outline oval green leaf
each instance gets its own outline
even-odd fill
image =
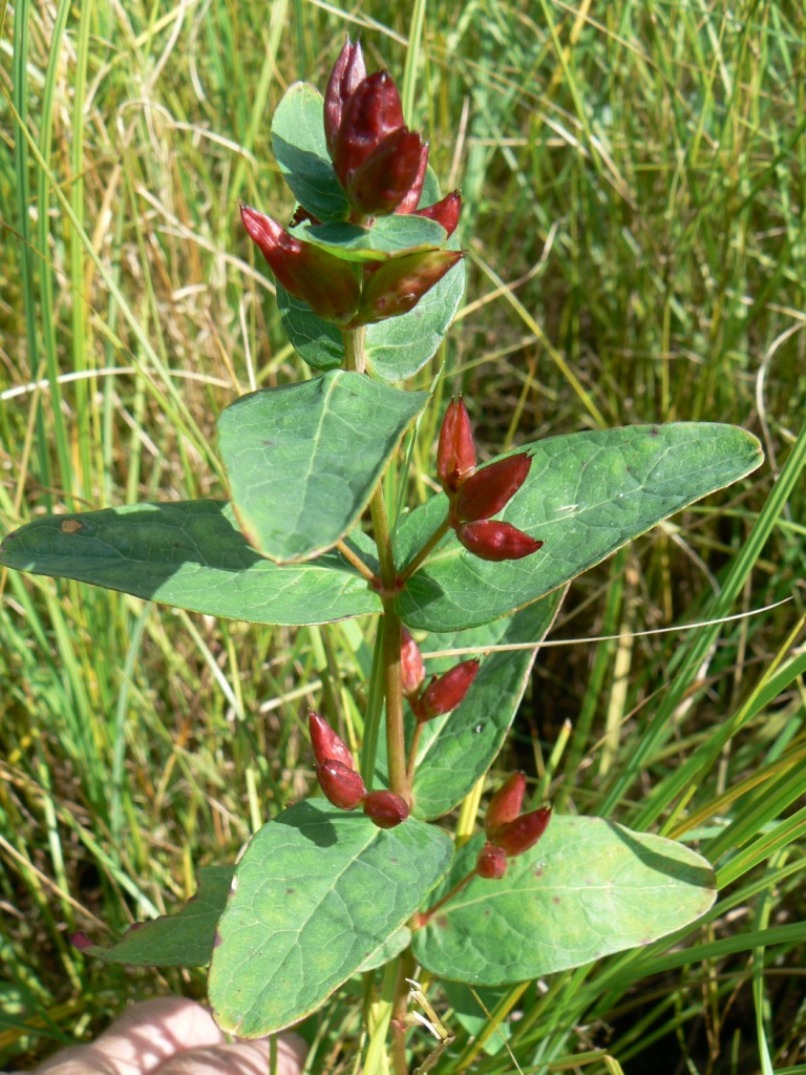
[[[711,864],[686,846],[651,834],[639,834],[597,817],[554,817],[541,841],[526,854],[509,860],[506,876],[497,881],[474,878],[457,896],[440,909],[428,925],[414,934],[413,949],[418,962],[434,974],[471,984],[501,986],[579,966],[611,953],[647,944],[693,922],[707,911],[716,897]],[[484,837],[480,835],[463,848],[442,887],[445,891],[473,867]]]
[[[429,399],[426,392],[404,392],[376,383],[357,373],[334,371],[312,380],[246,395],[225,410],[218,421],[220,449],[228,474],[232,501],[243,532],[258,551],[272,560],[285,563],[311,559],[335,544],[359,518],[405,430]]]
[[[272,120],[272,144],[274,153],[286,181],[300,204],[317,219],[324,222],[343,220],[349,212],[347,199],[336,177],[327,149],[324,130],[323,99],[319,91],[309,84],[300,82],[291,86],[280,102]]]
[[[217,1022],[224,1030],[249,1039],[276,1032],[315,1010],[343,982],[390,941],[448,869],[453,853],[453,843],[444,831],[411,818],[391,830],[380,830],[360,813],[344,813],[321,799],[297,804],[263,827],[254,837],[238,865],[232,893],[219,924],[209,981],[209,995]]]
[[[451,636],[429,635],[422,647],[424,652],[460,647],[535,643],[535,649],[493,653],[483,658],[480,669],[465,699],[452,713],[427,721],[421,741],[413,790],[413,813],[424,819],[434,819],[454,808],[470,791],[500,751],[526,688],[539,643],[549,632],[566,591],[559,590],[508,619],[469,632],[459,632]],[[448,666],[470,658],[458,656],[446,661]],[[428,661],[428,672],[436,671],[434,663]],[[503,628],[491,634],[491,627]]]
[[[225,502],[204,500],[169,504],[147,504],[38,519],[7,536],[0,548],[0,564],[37,574],[73,579],[196,612],[257,623],[291,626],[323,623],[382,611],[379,597],[368,589],[366,581],[337,553],[328,553],[309,563],[282,567],[258,556],[238,528],[231,509]]]
[[[559,587],[682,508],[754,471],[764,459],[757,439],[743,429],[723,424],[682,423],[662,426],[638,426],[561,436],[521,447],[534,457],[528,479],[499,517],[546,543],[537,553],[518,561],[489,563],[472,556],[451,534],[409,582],[399,600],[400,614],[410,628],[447,632],[474,627],[523,607]],[[446,511],[445,497],[439,495],[407,517],[398,529],[402,562],[436,530]]]
[[[193,967],[207,964],[211,960],[216,926],[225,906],[234,870],[234,866],[211,866],[200,869],[197,892],[177,913],[132,925],[117,943],[109,947],[93,946],[81,948],[84,953],[98,958],[105,962],[142,966],[164,967],[171,966]]]

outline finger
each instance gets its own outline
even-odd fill
[[[204,1049],[194,1049],[174,1056],[158,1069],[157,1075],[266,1075],[269,1070],[270,1050],[268,1040],[263,1040],[215,1046]],[[300,1075],[307,1051],[305,1041],[295,1035],[284,1035],[277,1038],[277,1075]]]
[[[205,1008],[193,1001],[177,997],[167,997],[143,1002],[132,1006],[91,1045],[65,1050],[36,1070],[36,1075],[149,1075],[173,1055],[184,1050],[221,1044],[226,1040]]]

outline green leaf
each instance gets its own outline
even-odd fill
[[[368,369],[383,380],[391,383],[412,377],[433,357],[440,345],[461,301],[465,283],[464,263],[459,263],[450,270],[419,302],[409,313],[367,326],[366,335],[366,356]],[[284,330],[295,349],[305,361],[318,370],[331,370],[343,365],[345,356],[341,332],[335,325],[326,322],[313,313],[308,304],[291,296],[278,284],[276,294]]]
[[[272,123],[272,143],[274,154],[290,188],[301,205],[318,220],[325,222],[343,220],[348,214],[349,209],[347,199],[335,175],[326,146],[323,115],[323,99],[318,90],[306,83],[296,83],[289,88],[275,111]]]
[[[477,676],[463,702],[450,713],[427,722],[423,729],[413,790],[415,815],[424,819],[436,818],[452,809],[467,795],[498,754],[513,720],[527,685],[537,649],[524,651],[496,652],[484,658]],[[547,636],[566,591],[559,590],[510,618],[469,632],[459,632],[451,636],[429,635],[422,647],[424,652],[461,647],[539,642]],[[445,661],[448,667],[470,657],[457,657]],[[430,660],[427,665],[429,673],[438,670]]]
[[[246,395],[225,410],[218,422],[221,454],[227,469],[233,505],[244,533],[259,552],[275,561],[288,562],[310,559],[336,543],[359,518],[405,430],[429,398],[426,392],[400,392],[353,372],[334,371],[308,381]]]
[[[326,321],[314,314],[309,304],[289,294],[280,284],[276,284],[276,299],[284,330],[292,345],[300,356],[313,368],[320,371],[326,371],[340,368],[345,363],[345,355],[342,332],[335,324]]]
[[[0,549],[0,562],[10,568],[81,581],[197,612],[258,623],[288,625],[317,624],[381,611],[380,599],[368,589],[366,581],[339,555],[333,552],[305,564],[281,567],[257,555],[237,527],[230,506],[223,502],[203,500],[168,504],[147,504],[38,519],[6,537]]]
[[[398,601],[400,614],[408,627],[436,631],[458,630],[479,625],[531,603],[565,583],[682,508],[754,471],[764,459],[757,439],[738,427],[707,423],[684,423],[662,426],[638,426],[576,434],[548,439],[519,449],[534,456],[529,477],[499,517],[546,543],[541,550],[521,560],[497,563],[483,562],[463,548],[451,533],[420,571],[410,580]],[[439,495],[404,519],[399,527],[399,553],[402,564],[437,528],[446,512],[446,497]]]
[[[185,906],[177,913],[131,926],[119,941],[110,947],[93,946],[81,949],[85,954],[95,956],[104,962],[157,967],[177,966],[188,967],[205,965],[211,960],[216,926],[225,906],[234,870],[233,866],[213,866],[200,869],[197,892]]]
[[[427,926],[414,934],[413,949],[418,962],[434,974],[476,985],[500,986],[583,965],[607,954],[646,944],[679,929],[703,915],[715,899],[714,875],[708,862],[686,846],[651,834],[639,834],[599,818],[563,816],[553,818],[540,842],[526,854],[509,860],[506,876],[499,881],[475,878],[432,917]],[[481,834],[461,850],[442,888],[433,894],[432,904],[473,867],[484,838]]]
[[[446,232],[440,225],[429,219],[412,215],[392,215],[379,218],[370,228],[344,222],[319,225],[305,223],[291,230],[292,234],[298,238],[324,248],[336,256],[355,261],[385,261],[398,254],[442,248],[445,244]]]
[[[359,974],[381,967],[405,950],[411,942],[411,931],[407,926],[403,926],[391,935],[383,945],[364,961],[358,969]]]
[[[448,868],[453,852],[452,842],[444,831],[411,818],[391,830],[380,830],[361,814],[342,812],[321,799],[297,804],[263,827],[251,841],[237,868],[234,890],[218,926],[219,941],[213,955],[208,991],[216,1020],[224,1030],[249,1038],[270,1034],[315,1011],[334,990],[386,944],[414,912]]]

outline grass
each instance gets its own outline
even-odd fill
[[[585,427],[683,419],[735,421],[763,437],[768,465],[750,479],[665,525],[575,584],[553,639],[616,638],[544,649],[511,749],[565,810],[586,811],[695,842],[717,867],[720,897],[705,921],[684,935],[516,990],[461,998],[432,985],[429,995],[458,1038],[436,1070],[738,1073],[802,1071],[806,750],[803,619],[806,308],[804,16],[797,4],[494,2],[416,4],[413,16],[382,0],[355,9],[281,0],[266,4],[257,30],[253,5],[46,5],[22,1],[2,15],[0,325],[0,510],[4,533],[40,512],[222,494],[214,419],[238,393],[308,375],[285,341],[262,273],[236,221],[239,198],[286,216],[293,206],[272,163],[268,118],[288,84],[301,76],[321,84],[345,32],[360,33],[370,60],[400,75],[412,125],[428,129],[436,172],[462,188],[471,285],[446,349],[445,394],[462,387],[488,450]],[[78,927],[100,938],[188,898],[198,865],[231,860],[252,830],[311,785],[302,718],[312,704],[360,721],[370,657],[359,623],[291,632],[215,621],[81,586],[11,573],[0,577],[0,954],[0,1062],[19,1066],[97,1030],[129,999],[172,989],[203,997],[204,975],[106,968],[75,953],[65,936]],[[360,1036],[360,990],[345,987],[321,1015],[309,1070],[354,1070]],[[756,616],[686,631],[682,626],[787,600]],[[477,1017],[472,1037],[455,1011],[465,1001]],[[564,753],[545,766],[569,719],[572,727]],[[496,1030],[515,1012],[506,1049]]]

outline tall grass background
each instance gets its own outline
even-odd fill
[[[437,1071],[790,1073],[805,1070],[803,862],[806,845],[806,710],[804,626],[805,303],[806,18],[798,2],[500,0],[337,6],[318,0],[184,0],[174,5],[19,2],[0,5],[0,456],[2,532],[42,513],[225,494],[213,433],[217,414],[242,392],[311,375],[283,338],[266,274],[237,222],[239,199],[286,219],[294,208],[270,155],[270,116],[286,87],[300,77],[322,85],[346,33],[360,36],[371,67],[386,65],[402,85],[410,125],[426,130],[442,187],[462,186],[470,286],[445,350],[441,397],[462,389],[487,452],[566,431],[647,421],[715,420],[739,423],[762,437],[768,461],[756,475],[660,527],[575,584],[553,638],[568,644],[543,650],[504,767],[523,764],[560,809],[595,814],[690,841],[716,864],[720,898],[703,923],[656,945],[494,995],[428,992],[457,1039]],[[312,705],[347,718],[360,713],[369,658],[362,622],[288,631],[213,620],[72,583],[4,572],[0,585],[0,1062],[20,1066],[97,1031],[131,999],[174,990],[204,997],[204,974],[108,968],[75,952],[66,936],[79,927],[101,941],[190,897],[199,865],[231,860],[253,830],[312,786],[302,718]],[[360,1070],[362,990],[349,984],[310,1024],[310,1072]],[[419,462],[427,468],[432,445],[423,439]],[[745,618],[685,629],[742,612]],[[415,1059],[429,1047],[414,1034]]]

